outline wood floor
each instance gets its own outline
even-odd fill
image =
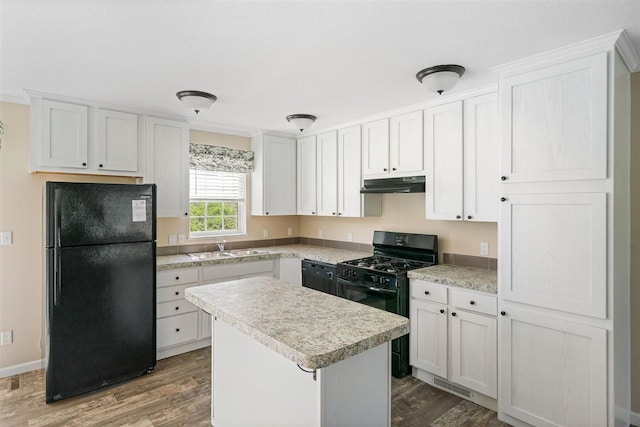
[[[0,379],[0,426],[136,426],[210,426],[210,347],[170,358],[159,360],[154,373],[95,392],[49,404],[44,404],[44,369]],[[434,388],[413,377],[409,376],[399,380],[394,379],[392,386],[392,426],[469,426],[482,427],[507,426],[496,419],[496,413]]]

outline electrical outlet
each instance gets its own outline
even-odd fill
[[[287,235],[290,236],[292,236],[293,232],[292,231],[292,227],[288,227],[287,231]]]
[[[169,245],[176,245],[177,243],[177,239],[175,234],[170,234],[168,237]]]
[[[267,229],[263,229],[263,238],[268,238],[269,236],[269,230]]]
[[[12,330],[7,330],[9,331],[4,331],[0,333],[0,345],[4,345],[11,344],[13,341],[13,336]]]
[[[348,232],[347,235],[347,240],[348,242],[352,242],[353,240],[353,234],[350,232]]]
[[[323,237],[323,232],[322,230],[318,230],[318,238],[322,239]]]
[[[484,243],[484,242],[480,244],[480,254],[483,255],[488,256],[489,252],[489,248],[488,243]]]
[[[186,238],[185,235],[186,234],[180,233],[178,236],[178,241],[180,244],[185,243]]]
[[[2,231],[4,232],[0,232],[0,245],[12,245],[12,231]]]

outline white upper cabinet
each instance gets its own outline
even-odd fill
[[[381,175],[388,175],[389,171],[389,119],[383,119],[363,124],[363,131],[362,168],[363,177]]]
[[[31,100],[31,123],[30,162],[31,170],[37,172],[52,172],[103,175],[142,176],[143,170],[141,158],[144,151],[144,141],[140,140],[139,119],[137,114],[116,111],[83,104],[41,98],[38,93],[30,92]]]
[[[583,58],[525,72],[503,74],[500,81],[500,91],[502,110],[502,158],[501,175],[505,178],[505,183],[594,179],[606,179],[607,151],[607,52],[600,52]]]
[[[252,150],[254,154],[254,170],[251,175],[251,215],[296,215],[296,200],[297,189],[296,168],[297,161],[296,150],[296,139],[266,134],[262,134],[252,138]]]
[[[338,186],[337,180],[338,176],[337,139],[337,131],[332,131],[318,135],[317,148],[317,205],[318,215],[327,216],[336,216],[338,213],[338,198],[337,194]]]
[[[426,219],[436,219],[461,220],[463,213],[463,128],[462,101],[458,101],[426,109],[424,115],[425,168],[427,172],[426,183]]]
[[[98,164],[98,168],[105,170],[135,172],[138,168],[138,116],[133,114],[102,109],[98,109],[98,123],[97,146],[96,160]]]
[[[499,209],[499,175],[500,161],[499,157],[500,139],[498,94],[494,92],[464,100],[464,130],[463,141],[464,197],[463,216],[465,220],[497,222]]]
[[[316,136],[308,136],[297,140],[297,215],[316,215],[317,172],[316,167],[317,147]]]
[[[188,216],[189,194],[189,130],[186,123],[148,117],[146,117],[146,172],[143,180],[148,183],[155,183],[157,187],[157,217],[181,217]]]
[[[88,169],[88,107],[84,105],[73,104],[47,100],[41,100],[40,126],[41,138],[39,145],[40,154],[37,159],[32,159],[32,166],[36,170],[40,170],[40,167],[57,167],[79,169]],[[32,146],[32,151],[37,147]]]
[[[392,117],[390,118],[390,126],[389,162],[392,174],[422,174],[424,169],[423,164],[423,115],[422,110],[410,113]]]

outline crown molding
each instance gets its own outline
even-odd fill
[[[194,120],[189,123],[191,130],[203,131],[237,136],[246,137],[251,137],[257,134],[259,130],[227,126],[205,121],[198,121]]]
[[[615,45],[620,56],[630,72],[640,72],[640,58],[631,41],[626,31],[623,30],[620,35],[620,37],[616,40]]]
[[[30,104],[29,97],[27,96],[19,96],[1,93],[0,94],[0,102],[16,103],[17,104],[28,105]]]

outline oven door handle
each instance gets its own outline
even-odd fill
[[[394,290],[391,290],[373,287],[362,286],[364,287],[371,291],[386,294],[394,294],[398,291]]]
[[[392,290],[381,288],[370,286],[360,282],[355,282],[347,280],[342,278],[338,278],[338,283],[342,284],[348,287],[353,287],[365,289],[369,291],[376,292],[383,294],[393,295],[397,293],[397,290]]]

